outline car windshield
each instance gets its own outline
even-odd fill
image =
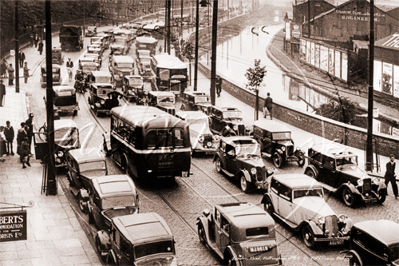
[[[113,88],[110,86],[99,86],[97,89],[97,95],[100,96],[107,96],[107,94],[113,91]]]
[[[246,229],[246,236],[249,237],[254,237],[264,235],[268,235],[269,233],[268,227],[258,227],[254,228],[250,228]]]
[[[74,145],[77,142],[78,138],[78,132],[77,128],[61,128],[59,129],[54,131],[54,140],[55,144],[62,146]]]
[[[75,94],[71,96],[58,96],[54,97],[54,105],[57,106],[67,106],[76,105],[76,96]]]
[[[135,251],[135,255],[136,259],[147,256],[152,255],[163,253],[174,253],[174,246],[173,241],[161,241],[163,242],[158,242],[145,244],[141,245],[136,245],[134,249]]]
[[[120,68],[133,68],[133,64],[131,63],[117,63],[117,67]]]
[[[336,159],[336,164],[337,168],[343,171],[351,170],[352,171],[358,169],[357,158],[357,156],[350,156],[352,157],[348,157]]]
[[[91,71],[95,71],[97,70],[97,66],[95,65],[91,65],[89,66],[82,66],[82,71],[88,73]]]
[[[236,153],[237,157],[240,157],[247,156],[247,154],[252,154],[258,156],[260,156],[260,148],[259,144],[255,143],[251,144],[237,145],[236,148]]]
[[[83,173],[88,174],[85,172],[91,171],[102,170],[100,171],[106,170],[106,165],[105,161],[94,161],[96,162],[91,162],[83,163],[79,164],[79,168],[81,173]]]
[[[323,197],[323,192],[322,188],[317,188],[319,189],[313,189],[295,190],[294,193],[294,199],[304,197],[313,197],[311,196],[319,197]]]
[[[205,102],[209,102],[209,98],[206,96],[196,96],[195,99],[195,103]]]
[[[132,86],[142,86],[144,84],[142,79],[140,78],[130,78],[129,81],[129,85]]]
[[[190,126],[190,130],[192,130],[196,132],[201,133],[206,131],[210,131],[209,128],[209,122],[208,117],[205,117],[203,118],[194,119],[190,120],[191,119],[186,120],[187,124],[188,122]]]
[[[223,114],[224,118],[231,120],[241,120],[243,119],[242,114],[243,113],[236,111],[232,111],[234,112],[224,112]]]
[[[147,134],[148,147],[151,148],[175,147],[183,147],[183,132],[181,129],[176,128],[174,129],[165,130],[165,129],[150,130]]]
[[[120,196],[110,197],[104,198],[102,202],[102,208],[103,210],[107,209],[120,207],[135,206],[136,204],[136,197],[133,195],[128,195],[130,196],[123,195],[125,196]]]
[[[394,245],[389,246],[389,256],[391,261],[395,263],[394,265],[398,265],[399,263],[399,246],[398,244],[394,244]]]
[[[96,76],[95,79],[95,83],[111,83],[111,77],[105,76]]]
[[[277,133],[273,133],[273,140],[291,140],[291,132],[279,132]]]

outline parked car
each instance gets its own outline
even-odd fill
[[[364,221],[356,223],[352,228],[349,243],[350,250],[349,250],[344,258],[349,259],[349,266],[389,266],[395,266],[399,265],[399,224],[388,220],[371,220],[369,221]]]
[[[54,133],[55,155],[54,153],[55,159],[55,165],[58,169],[58,167],[63,167],[67,166],[66,159],[66,155],[69,150],[76,149],[80,148],[79,131],[77,125],[73,120],[69,119],[63,119],[59,120],[54,120]]]
[[[91,178],[92,188],[90,191],[90,199],[87,205],[89,219],[89,223],[94,223],[99,230],[109,230],[111,227],[111,218],[131,214],[137,214],[139,211],[139,196],[134,183],[128,175],[108,175],[104,176],[100,176]]]
[[[101,56],[100,56],[97,54],[92,53],[90,54],[86,54],[82,57],[85,58],[91,58],[95,59],[93,61],[98,64],[99,64],[100,68],[102,65],[102,60]]]
[[[52,64],[52,71],[53,81],[53,85],[61,85],[62,81],[61,74],[61,66],[56,64]],[[47,69],[46,64],[42,64],[44,65],[41,65],[41,72],[40,79],[41,87],[43,88],[47,86]]]
[[[78,198],[79,202],[79,207],[82,212],[86,212],[87,208],[87,202],[89,199],[89,192],[91,189],[92,185],[91,181],[93,177],[104,176],[108,173],[107,169],[107,165],[104,153],[97,149],[93,148],[83,148],[79,149],[69,150],[66,155],[66,161],[68,169],[67,177],[69,181],[70,187],[71,192]]]
[[[127,76],[124,76],[123,80],[122,91],[123,95],[127,101],[131,102],[135,100],[141,90],[142,94],[143,93],[144,87],[144,83],[143,79],[144,78],[139,75],[131,75]]]
[[[99,43],[94,43],[87,46],[87,53],[90,54],[99,54],[97,55],[102,56],[103,52],[103,49],[101,44]]]
[[[64,56],[61,48],[57,48],[55,47],[53,48],[52,49],[52,64],[61,65],[63,65],[64,61]]]
[[[337,215],[324,200],[324,195],[323,186],[315,180],[308,176],[303,174],[284,174],[282,175],[275,175],[270,177],[268,192],[264,196],[261,202],[268,213],[275,216],[295,231],[301,232],[305,245],[312,249],[319,247],[321,243],[327,243],[330,245],[340,245],[349,239],[350,230],[353,223],[351,219],[344,215]]]
[[[80,110],[78,102],[75,88],[71,86],[67,86],[61,85],[63,86],[55,86],[53,87],[54,95],[53,99],[54,113],[54,117],[58,119],[59,119],[61,114],[71,113],[75,116],[78,112],[78,110]]]
[[[115,55],[110,58],[109,67],[109,72],[111,73],[112,77],[115,82],[116,87],[122,87],[123,85],[123,77],[125,76],[134,75],[134,63],[133,59],[129,56],[115,56]]]
[[[88,102],[91,109],[97,117],[101,114],[105,114],[106,115],[110,114],[111,109],[119,105],[119,100],[113,100],[107,95],[115,91],[115,86],[109,82],[111,81],[111,76],[108,72],[104,71],[93,71],[91,75],[92,83],[90,84],[89,91],[90,96],[88,96]]]
[[[273,163],[275,167],[280,168],[287,162],[296,161],[301,168],[305,163],[305,155],[299,148],[295,149],[294,144],[291,135],[291,130],[284,125],[276,121],[272,120],[259,120],[254,122],[253,129],[253,135],[256,140],[260,143],[262,155],[265,155],[272,158]]]
[[[260,189],[267,188],[267,177],[274,173],[271,169],[266,169],[261,156],[259,144],[252,138],[248,136],[236,136],[232,137],[222,137],[220,141],[219,146],[214,156],[213,161],[214,162],[218,173],[223,173],[232,178],[238,178],[241,190],[247,192],[253,187]]]
[[[187,91],[183,93],[183,96],[181,110],[184,111],[195,111],[199,110],[204,112],[204,113],[208,114],[207,110],[211,108],[213,106],[210,102],[210,96],[207,94],[203,92],[193,91]]]
[[[199,238],[201,243],[211,248],[218,256],[224,260],[224,265],[282,265],[281,255],[278,251],[278,247],[276,242],[275,223],[272,217],[258,206],[250,203],[240,202],[236,203],[228,203],[217,205],[213,208],[212,213],[206,208],[201,216],[197,218],[197,225]]]
[[[110,230],[102,230],[97,233],[96,240],[96,246],[102,258],[112,265],[168,265],[172,266],[177,265],[175,243],[174,237],[168,225],[162,217],[155,213],[140,213],[130,215],[115,217],[111,219],[111,225]]]
[[[210,131],[209,118],[207,115],[200,111],[180,111],[176,113],[176,116],[187,122],[189,125],[191,146],[192,150],[192,157],[196,153],[202,152],[203,153],[215,153],[219,144],[220,140],[220,135],[215,135]]]
[[[211,106],[208,114],[211,120],[211,130],[214,134],[218,134],[224,136],[244,136],[248,133],[244,124],[242,112],[238,109],[233,107],[221,107]]]
[[[315,144],[308,149],[308,165],[305,170],[305,174],[309,175],[322,183],[325,189],[332,192],[340,194],[346,206],[353,207],[360,202],[369,203],[377,202],[381,204],[386,200],[387,189],[384,181],[378,176],[369,174],[358,167],[358,156],[349,150],[347,146],[334,142],[327,143]]]
[[[97,32],[97,27],[95,26],[88,26],[86,32],[86,36],[88,37],[92,36],[96,36]]]
[[[147,96],[148,98],[148,105],[150,106],[154,106],[164,111],[173,115],[175,115],[176,108],[175,105],[175,96],[173,92],[167,91],[149,91]]]

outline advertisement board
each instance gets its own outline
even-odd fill
[[[388,63],[383,62],[382,75],[382,91],[385,93],[392,95],[392,82],[393,76],[392,78],[393,72],[393,65]]]
[[[0,242],[16,241],[23,240],[27,240],[27,214],[26,210],[20,210],[16,211],[0,211]]]
[[[301,26],[297,24],[291,23],[292,29],[292,36],[293,38],[297,38],[299,39],[301,35]]]
[[[345,81],[347,81],[348,70],[348,66],[347,53],[342,53],[341,70],[342,71],[341,74],[341,78]]]
[[[317,44],[315,46],[315,67],[320,68],[320,46],[321,45]]]
[[[382,92],[382,85],[381,81],[382,73],[382,62],[380,61],[374,60],[374,76],[373,74],[374,81],[374,85],[373,83],[374,90]]]
[[[341,78],[341,52],[336,50],[335,51],[335,76],[339,78]]]
[[[399,66],[395,65],[394,66],[394,75],[393,88],[394,86],[393,93],[394,97],[398,97],[399,99]]]
[[[335,70],[334,67],[334,49],[329,48],[328,51],[328,72],[332,75],[334,76],[335,75],[334,70]]]
[[[325,71],[328,72],[328,48],[324,46],[320,46],[320,68]]]
[[[295,101],[300,101],[299,94],[299,84],[296,80],[292,79],[291,79],[289,83],[289,99]]]

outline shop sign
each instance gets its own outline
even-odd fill
[[[17,211],[0,211],[0,242],[12,241],[27,240],[27,214],[26,210],[21,210]]]
[[[299,39],[301,35],[301,29],[299,25],[297,24],[293,24],[293,23],[291,24],[292,28],[292,37],[297,38]]]

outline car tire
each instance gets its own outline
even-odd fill
[[[216,171],[219,173],[222,173],[222,165],[221,161],[219,157],[216,157],[215,162]]]
[[[283,164],[283,160],[282,156],[278,153],[276,153],[278,152],[274,153],[272,157],[273,163],[276,168],[281,168]]]
[[[302,153],[299,157],[297,162],[299,167],[303,167],[305,163],[305,157]]]
[[[382,204],[384,201],[385,203],[387,192],[386,190],[381,190],[378,194],[377,202],[378,204]]]
[[[204,228],[201,222],[199,225],[198,223],[198,233],[199,239],[202,244],[206,245],[206,236]]]
[[[243,174],[240,175],[240,181],[239,179],[240,184],[240,187],[243,192],[246,193],[250,190],[250,187],[251,183],[249,183],[246,179],[245,175]]]
[[[317,175],[312,169],[308,168],[307,170],[306,168],[305,175],[307,175],[316,180],[317,180]]]
[[[349,188],[348,187],[344,187],[342,190],[342,197],[343,201],[346,206],[351,207],[353,208],[356,204],[356,198]]]
[[[79,204],[79,209],[83,212],[81,213],[86,213],[87,211],[87,203],[83,198],[80,192],[78,196],[79,200],[78,198]]]
[[[101,244],[100,240],[98,236],[96,236],[95,239],[95,243],[97,251],[102,261],[105,262],[105,261],[107,257],[108,256],[101,256]]]
[[[271,215],[273,215],[274,211],[274,208],[271,202],[269,201],[271,200],[267,200],[264,204],[264,210],[270,214]]]
[[[351,266],[361,266],[361,264],[358,258],[354,255],[353,254],[351,259],[350,257],[349,264]]]
[[[306,225],[302,230],[302,234],[303,240],[305,244],[308,248],[314,249],[315,247],[315,243],[314,234],[310,226],[308,225]]]

